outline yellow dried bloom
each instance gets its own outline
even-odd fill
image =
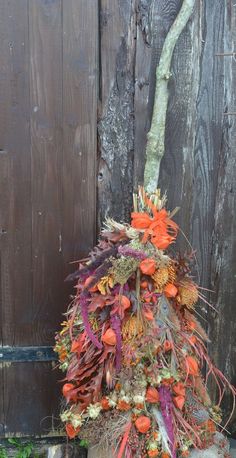
[[[169,280],[169,269],[166,265],[166,267],[160,267],[152,276],[156,288],[158,292],[161,291],[162,291],[163,287],[166,285]]]
[[[176,276],[176,271],[173,264],[169,264],[168,269],[168,282],[173,284],[174,282],[175,284]]]
[[[189,281],[187,281],[178,288],[178,294],[177,299],[180,304],[186,306],[186,307],[191,309],[196,303],[198,299],[198,290],[196,286],[193,282]]]
[[[133,339],[137,337],[140,337],[143,333],[143,326],[141,321],[136,315],[132,316],[123,324],[122,329],[122,336],[125,343],[129,342]]]
[[[107,276],[105,276],[101,278],[101,280],[97,283],[97,287],[99,291],[102,295],[105,295],[110,293],[110,289],[108,288],[113,288],[114,284],[114,281],[111,275]]]

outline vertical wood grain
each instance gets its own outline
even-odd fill
[[[60,320],[59,315],[62,310],[62,292],[63,278],[63,258],[61,237],[61,180],[62,158],[62,9],[61,0],[50,2],[43,0],[30,0],[29,5],[29,11],[30,67],[31,152],[32,164],[31,170],[32,192],[32,280],[33,290],[32,307],[27,311],[28,323],[34,323],[33,332],[30,343],[41,345],[53,344],[55,324]]]
[[[31,183],[30,179],[31,169],[31,163],[29,151],[29,85],[28,64],[29,54],[28,31],[28,21],[27,0],[2,2],[0,6],[1,36],[0,100],[0,149],[0,166],[4,161],[7,168],[7,175],[1,197],[1,219],[3,217],[1,243],[1,278],[2,302],[3,343],[10,345],[17,343],[17,335],[19,326],[25,318],[25,313],[31,303],[32,295],[31,281],[29,281],[29,273],[31,269]],[[4,174],[5,166],[0,172]]]
[[[9,2],[1,2],[0,7],[0,191],[1,195],[0,218],[0,247],[1,269],[0,274],[1,288],[1,317],[2,345],[13,345],[17,340],[17,327],[20,326],[31,303],[32,295],[32,287],[29,275],[31,271],[31,193],[30,170],[31,166],[29,150],[29,86],[28,63],[29,53],[27,0],[13,0]],[[7,370],[2,363],[0,370],[1,388],[0,397],[0,436],[4,435],[8,428],[7,409],[10,394],[4,380],[7,376]]]
[[[212,235],[211,285],[215,292],[211,298],[219,313],[211,312],[210,317],[210,325],[209,332],[212,343],[210,349],[215,362],[224,374],[236,385],[236,369],[235,362],[236,340],[236,311],[235,307],[236,285],[235,279],[236,275],[236,223],[235,219],[236,207],[236,163],[235,159],[236,139],[236,116],[224,115],[222,123],[222,136],[219,166],[217,172],[217,186],[215,200],[214,229]],[[215,56],[215,60],[221,60],[220,65],[223,65],[224,83],[223,109],[224,113],[234,111],[236,104],[236,63],[232,56],[223,57]],[[227,0],[224,15],[224,40],[218,47],[218,53],[226,53],[236,48],[236,11],[231,2]],[[224,401],[224,412],[227,416],[232,408],[232,399],[229,392]],[[236,411],[234,414],[231,429],[235,438],[236,430]]]
[[[67,263],[86,255],[95,242],[96,222],[96,168],[97,146],[97,102],[98,80],[98,4],[97,0],[63,0],[63,148],[62,171],[62,245],[64,260]]]
[[[27,67],[22,70],[24,78],[27,78],[27,102],[29,106],[30,132],[24,152],[21,154],[22,172],[14,158],[13,164],[17,167],[16,174],[24,182],[29,183],[28,195],[21,196],[21,185],[15,180],[16,191],[19,200],[11,210],[13,217],[23,208],[28,199],[30,203],[26,215],[29,226],[29,233],[24,234],[26,245],[32,254],[26,265],[23,258],[21,266],[13,268],[13,274],[26,268],[26,281],[20,285],[23,289],[29,284],[32,289],[31,299],[27,301],[15,294],[19,302],[12,315],[12,305],[9,321],[11,328],[6,343],[10,345],[45,345],[52,344],[56,325],[59,321],[63,305],[58,285],[63,285],[62,254],[60,248],[60,189],[61,151],[62,139],[61,134],[62,104],[62,69],[61,0],[50,2],[43,0],[28,2],[28,9],[24,10],[25,20],[19,4],[21,17],[16,15],[16,19],[29,37]],[[56,414],[59,408],[55,393],[59,396],[58,387],[50,363],[28,363],[5,364],[4,372],[4,392],[5,434],[24,435],[47,433],[52,429],[52,416]],[[21,39],[17,29],[16,43]],[[17,231],[17,225],[14,221],[14,230]],[[12,285],[11,294],[16,289]],[[21,244],[24,239],[21,233]],[[14,262],[16,256],[12,255]],[[30,168],[26,168],[30,162]]]
[[[100,112],[101,116],[98,124],[99,142],[98,187],[98,221],[100,226],[104,219],[108,215],[121,220],[128,220],[132,203],[133,173],[134,139],[134,77],[135,55],[136,25],[136,18],[135,1],[111,2],[107,0],[101,0],[100,21],[100,35],[101,39],[100,50],[101,54],[100,65],[100,83],[101,91],[100,96],[101,108]],[[111,57],[110,54],[110,42],[111,44]]]

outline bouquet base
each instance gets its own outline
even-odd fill
[[[214,444],[207,449],[203,450],[194,450],[190,453],[189,458],[230,458],[235,455],[230,455],[230,447],[229,442],[226,437],[222,434],[217,432],[214,437]],[[111,450],[102,448],[101,446],[95,446],[88,449],[88,454],[87,458],[115,458]]]
[[[87,458],[115,458],[111,450],[107,449],[102,448],[104,447],[98,446],[93,446],[88,449],[88,453]]]

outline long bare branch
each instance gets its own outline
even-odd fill
[[[147,136],[146,157],[146,161],[144,173],[144,187],[149,192],[154,192],[157,188],[161,158],[163,157],[165,149],[165,137],[166,115],[168,103],[168,81],[171,75],[170,70],[171,62],[174,49],[180,35],[187,23],[193,11],[195,0],[183,0],[182,6],[177,16],[166,37],[162,51],[159,64],[156,70],[156,84],[155,95],[151,127]]]

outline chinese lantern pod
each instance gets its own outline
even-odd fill
[[[145,434],[150,428],[151,424],[150,418],[149,418],[145,416],[140,416],[135,422],[136,429],[141,433]]]

